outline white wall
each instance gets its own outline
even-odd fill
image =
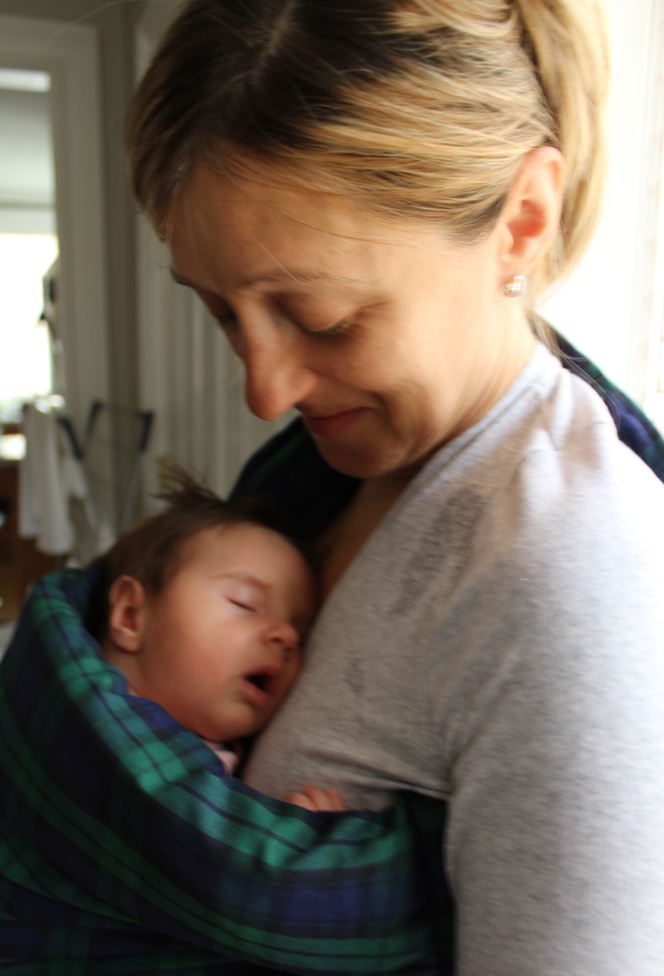
[[[654,413],[656,389],[655,365],[661,333],[661,315],[656,306],[654,290],[658,271],[655,244],[656,222],[662,174],[662,140],[661,115],[664,98],[662,70],[664,63],[664,3],[660,0],[605,0],[611,44],[612,78],[607,114],[608,170],[602,214],[596,234],[579,266],[540,308],[540,312],[615,382],[648,410]]]

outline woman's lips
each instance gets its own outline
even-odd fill
[[[366,408],[360,407],[324,415],[302,414],[304,423],[313,435],[322,438],[332,438],[343,434],[364,412]]]

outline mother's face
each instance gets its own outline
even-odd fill
[[[257,181],[231,182],[210,167],[199,165],[174,206],[170,241],[175,279],[194,288],[216,318],[245,366],[247,404],[259,418],[274,419],[290,407],[298,409],[324,457],[339,471],[365,478],[417,467],[438,446],[470,426],[493,405],[527,358],[532,340],[519,305],[501,294],[501,286],[509,277],[496,231],[473,247],[453,244],[435,227],[422,221],[377,220],[330,197],[279,188]]]

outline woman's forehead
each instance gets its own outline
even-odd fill
[[[174,276],[181,283],[213,291],[221,276],[235,289],[285,284],[372,284],[380,274],[381,256],[385,248],[398,244],[431,246],[432,240],[442,247],[445,235],[425,222],[379,219],[354,208],[350,200],[269,183],[269,172],[262,181],[232,180],[207,164],[195,168],[172,208],[169,238]]]
[[[256,266],[251,273],[252,279],[292,273],[293,269],[279,266],[285,258],[301,265],[305,256],[309,259],[299,270],[302,276],[318,273],[305,265],[324,253],[328,256],[357,249],[353,240],[363,221],[359,214],[352,215],[338,204],[334,206],[324,196],[260,182],[232,180],[208,166],[197,166],[176,201],[172,210],[170,244],[176,270],[182,274],[180,266],[196,248],[215,247],[243,259],[251,257]],[[274,248],[279,250],[279,261],[271,257]],[[237,284],[245,285],[246,274]],[[306,255],[301,253],[301,246],[306,247]]]

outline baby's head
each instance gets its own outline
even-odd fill
[[[179,722],[206,739],[225,740],[252,735],[262,729],[285,696],[300,669],[300,646],[316,610],[316,585],[312,571],[301,552],[278,529],[274,516],[254,505],[227,503],[189,480],[180,489],[165,496],[170,503],[168,509],[128,530],[101,560],[109,584],[107,621],[101,644],[108,660],[124,673],[134,693],[160,703]]]

